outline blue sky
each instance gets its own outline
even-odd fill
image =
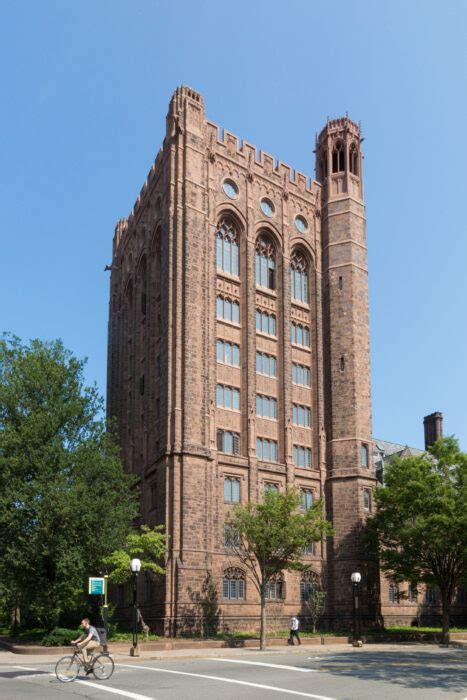
[[[110,262],[113,231],[118,218],[128,215],[163,138],[168,101],[177,84],[187,84],[204,94],[207,117],[309,175],[314,174],[314,137],[327,118],[345,114],[362,123],[364,135],[364,169],[370,275],[370,305],[374,436],[422,447],[422,416],[438,409],[445,414],[445,433],[455,433],[467,450],[466,305],[467,214],[465,210],[467,169],[467,4],[462,0],[385,1],[239,0],[234,3],[140,0],[33,2],[3,0],[0,42],[3,93],[0,108],[1,202],[0,327],[22,337],[61,338],[78,357],[88,356],[87,378],[105,392],[108,276],[102,269]]]

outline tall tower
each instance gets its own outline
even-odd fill
[[[364,582],[371,567],[361,550],[359,532],[370,502],[372,486],[367,277],[359,128],[347,118],[328,123],[317,141],[318,183],[206,119],[202,95],[184,85],[176,89],[170,101],[165,138],[130,215],[117,224],[113,248],[109,318],[108,416],[115,418],[125,467],[139,479],[141,521],[150,525],[163,524],[169,538],[165,577],[140,578],[142,613],[151,626],[170,635],[198,624],[199,602],[207,585],[215,585],[224,623],[235,629],[257,627],[259,595],[232,553],[228,516],[235,503],[260,502],[266,490],[283,491],[288,485],[300,490],[302,511],[324,495],[336,535],[328,545],[321,541],[303,551],[304,572],[286,572],[275,580],[268,593],[279,625],[286,624],[291,614],[303,614],[307,592],[328,570],[329,620],[342,620],[351,610],[350,573],[360,568]],[[122,594],[118,615],[125,615],[125,600]]]
[[[371,496],[375,481],[372,467],[370,365],[368,297],[368,277],[362,173],[361,138],[359,126],[346,117],[327,122],[317,141],[317,176],[323,185],[322,220],[324,374],[325,426],[327,442],[326,504],[328,517],[332,522],[336,533],[328,542],[328,579],[330,608],[338,619],[348,614],[351,597],[351,573],[358,570],[362,573],[364,613],[374,615],[378,591],[376,564],[366,554],[361,538],[362,526],[371,507]]]

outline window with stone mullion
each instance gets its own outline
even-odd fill
[[[262,236],[257,239],[255,254],[255,272],[256,286],[266,288],[271,290],[275,289],[275,249],[271,242],[266,237]]]

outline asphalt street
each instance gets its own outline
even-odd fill
[[[66,685],[56,679],[52,661],[42,662],[36,658],[29,664],[27,656],[19,656],[4,663],[0,652],[0,698],[4,700],[80,698],[110,699],[119,697],[137,700],[168,700],[172,699],[207,700],[253,699],[302,697],[318,700],[412,700],[467,699],[467,656],[465,650],[415,646],[381,650],[374,647],[361,650],[350,648],[340,649],[302,648],[283,653],[229,650],[228,655],[197,658],[144,659],[116,658],[115,674],[107,681],[98,681],[91,677],[82,677]]]

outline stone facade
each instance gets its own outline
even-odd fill
[[[352,601],[350,574],[354,569],[363,572],[363,614],[375,620],[379,588],[378,568],[361,546],[360,531],[367,514],[366,499],[376,484],[372,458],[367,264],[360,129],[347,117],[327,122],[316,141],[316,181],[309,178],[206,120],[202,96],[187,87],[177,88],[170,102],[165,139],[130,216],[117,224],[113,247],[109,317],[108,416],[115,418],[126,468],[140,478],[142,521],[151,525],[163,523],[170,538],[166,576],[140,595],[148,621],[171,634],[193,623],[197,615],[197,600],[210,580],[217,590],[223,625],[235,629],[258,625],[259,596],[232,558],[224,539],[224,521],[233,499],[258,501],[266,488],[293,486],[304,490],[303,500],[322,497],[336,534],[304,556],[310,576],[287,572],[271,593],[270,616],[280,624],[283,616],[302,612],[300,591],[310,578],[323,577],[328,591],[327,619],[349,626]]]

